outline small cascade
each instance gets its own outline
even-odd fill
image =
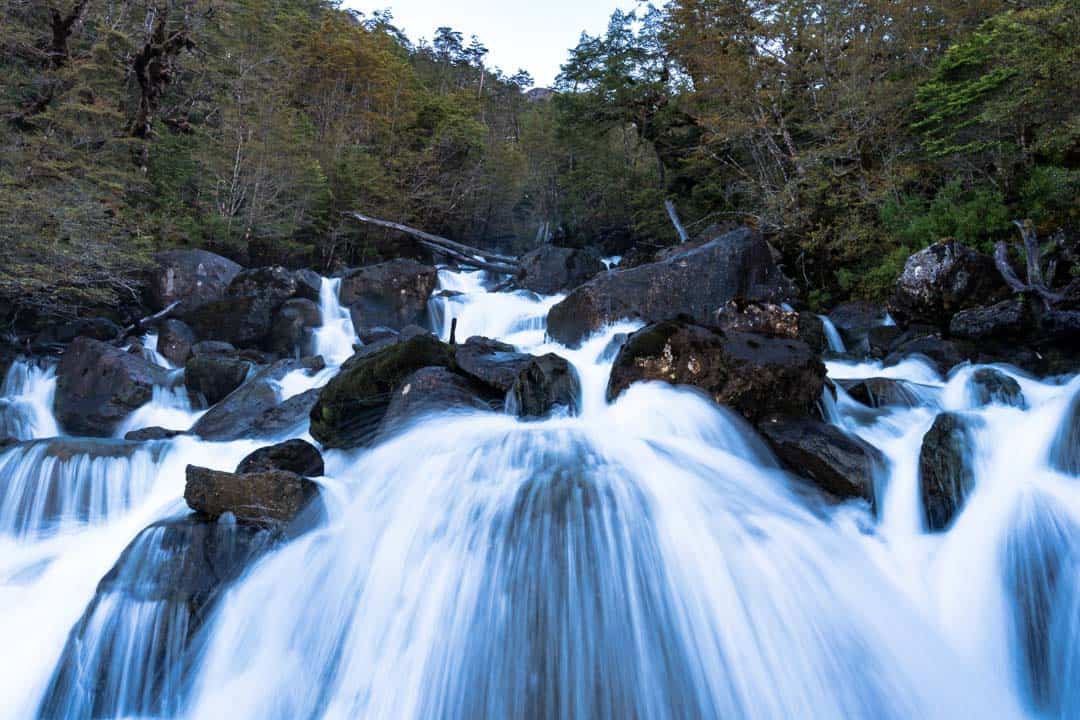
[[[127,433],[149,427],[160,427],[171,430],[187,431],[206,411],[193,408],[190,396],[183,384],[183,370],[175,371],[171,386],[154,386],[151,401],[132,412],[118,428],[115,434],[116,438],[124,438]]]
[[[826,315],[818,315],[822,322],[828,345],[830,352],[841,354],[846,352],[846,348],[842,338],[839,332],[832,321]]]
[[[445,341],[450,339],[453,321],[457,320],[456,339],[460,342],[472,336],[495,338],[522,347],[540,345],[544,340],[547,314],[551,307],[563,299],[562,295],[542,296],[524,289],[502,294],[489,292],[485,287],[487,273],[483,271],[455,272],[440,268],[438,289],[429,304],[429,313],[431,325],[436,334]]]
[[[323,325],[314,331],[315,354],[323,357],[328,365],[339,366],[354,354],[354,346],[358,342],[350,311],[340,304],[339,296],[341,283],[341,278],[323,278],[320,288],[320,307]]]
[[[6,437],[18,440],[27,440],[57,436],[61,433],[52,411],[56,386],[56,364],[38,362],[19,359],[10,368],[0,390],[0,438]]]
[[[615,255],[601,258],[601,260],[605,266],[606,270],[610,270],[616,267],[621,263],[622,259],[622,255]]]
[[[141,349],[140,353],[142,357],[152,364],[170,370],[177,370],[176,366],[157,350],[159,335],[155,332],[149,332],[142,337],[140,341]],[[130,349],[130,345],[125,349]]]

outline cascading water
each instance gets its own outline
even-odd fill
[[[60,434],[52,409],[56,385],[56,369],[53,363],[39,364],[19,359],[9,369],[0,392],[0,438],[6,437],[18,440],[52,437]]]
[[[956,718],[1068,718],[1080,711],[1080,636],[1077,539],[1080,501],[1074,478],[1054,464],[1080,379],[1038,380],[1006,367],[993,368],[1018,384],[1023,403],[985,402],[974,380],[978,367],[959,367],[947,379],[917,359],[893,366],[830,360],[829,375],[840,384],[827,409],[833,422],[881,449],[889,465],[874,516],[864,503],[819,503],[783,471],[751,427],[694,391],[660,384],[636,384],[610,405],[603,396],[615,338],[638,327],[630,322],[607,328],[573,351],[547,341],[543,318],[559,298],[488,291],[486,273],[441,271],[430,314],[437,335],[497,337],[531,353],[557,352],[572,362],[582,379],[581,415],[528,422],[500,413],[472,411],[420,418],[370,450],[327,452],[324,524],[282,546],[264,547],[227,522],[198,545],[181,512],[184,464],[230,469],[259,442],[203,443],[187,437],[115,451],[116,441],[90,441],[52,462],[38,444],[18,445],[1,457],[0,534],[0,629],[8,649],[0,660],[0,717],[94,718]],[[975,485],[944,532],[927,533],[919,497],[919,454],[923,435],[943,410],[972,420],[968,461]],[[282,398],[321,384],[350,353],[356,338],[333,281],[324,281],[318,345],[332,367],[318,376],[287,375],[279,384]],[[249,570],[212,603],[202,603],[175,575],[201,557],[230,578]],[[902,382],[904,404],[870,408],[852,399],[840,381],[879,377]]]
[[[353,354],[353,346],[358,342],[350,311],[341,305],[339,297],[341,282],[341,278],[323,278],[320,289],[320,309],[323,321],[322,326],[316,330],[314,334],[316,355],[322,355],[329,365],[339,366]]]
[[[825,315],[818,316],[822,322],[829,350],[835,353],[845,353],[847,349],[839,332],[832,321]]]

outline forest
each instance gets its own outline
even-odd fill
[[[429,42],[414,43],[399,30],[390,11],[364,16],[323,0],[6,0],[0,13],[0,321],[8,332],[31,331],[45,322],[94,315],[124,316],[124,306],[137,306],[145,266],[155,251],[202,247],[248,266],[279,264],[327,272],[422,252],[405,236],[350,220],[350,209],[404,223],[483,248],[518,254],[544,242],[634,256],[681,242],[665,207],[672,206],[691,237],[711,226],[751,225],[766,235],[810,308],[823,309],[852,298],[879,299],[889,291],[909,254],[948,237],[983,251],[1016,235],[1015,218],[1031,219],[1040,239],[1062,262],[1063,277],[1076,276],[1080,174],[1080,3],[1071,0],[1019,3],[1008,0],[673,0],[613,14],[605,34],[580,36],[553,88],[534,88],[528,73],[491,67],[482,39],[442,26]]]

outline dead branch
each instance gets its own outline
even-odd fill
[[[1049,285],[1056,271],[1056,260],[1050,259],[1045,276],[1042,267],[1042,252],[1032,222],[1028,220],[1015,220],[1014,224],[1020,229],[1026,264],[1026,283],[1021,281],[1009,262],[1007,241],[999,241],[995,244],[994,259],[998,270],[1009,287],[1016,293],[1030,293],[1039,297],[1048,309],[1054,304],[1062,300],[1065,295],[1053,291]]]
[[[75,26],[81,22],[89,5],[89,0],[78,0],[69,14],[63,16],[57,8],[50,8],[50,26],[52,37],[49,54],[53,67],[58,69],[66,65],[70,57],[68,42],[74,31]]]
[[[664,203],[670,219],[679,237],[680,243],[684,243],[688,242],[689,238],[687,231],[680,221],[677,210],[673,201],[669,199]]]

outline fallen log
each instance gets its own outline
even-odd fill
[[[420,239],[425,247],[437,246],[442,253],[464,262],[476,265],[477,259],[490,265],[500,265],[507,269],[498,269],[497,272],[516,272],[518,259],[516,257],[494,253],[453,241],[403,224],[371,217],[355,211],[350,211],[343,214],[360,222],[399,231],[411,235]]]
[[[454,251],[426,240],[417,240],[420,245],[427,248],[433,252],[443,255],[459,263],[473,266],[485,270],[506,274],[516,274],[518,270],[518,266],[504,263],[490,262],[483,260],[479,260],[475,257]]]

